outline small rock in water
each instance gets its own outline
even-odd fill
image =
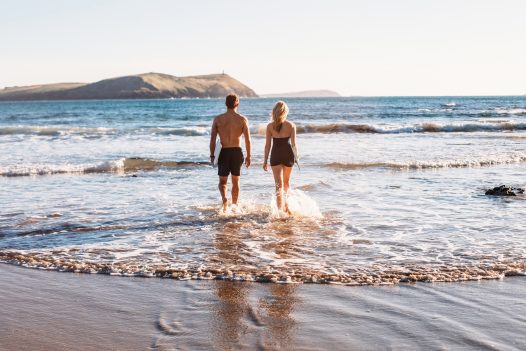
[[[490,189],[485,192],[485,195],[502,196],[517,196],[517,194],[524,194],[525,190],[520,188],[513,188],[502,185],[497,187]]]

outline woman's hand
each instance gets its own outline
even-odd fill
[[[264,171],[267,172],[268,170],[268,164],[266,161],[263,166]]]

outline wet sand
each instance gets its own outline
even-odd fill
[[[423,283],[382,286],[347,287],[330,285],[241,283],[221,281],[181,281],[153,278],[132,278],[47,271],[0,264],[0,350],[170,350],[287,349],[310,350],[455,349],[520,350],[526,348],[526,278],[512,277],[500,280],[454,283]]]

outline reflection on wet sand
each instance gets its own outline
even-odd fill
[[[286,348],[287,345],[293,345],[293,333],[296,322],[292,316],[293,309],[298,300],[295,293],[298,284],[269,284],[270,294],[260,299],[259,306],[259,311],[266,311],[268,324],[268,327],[264,334],[263,345],[270,347],[271,349],[280,348]],[[277,257],[284,260],[293,257],[292,252],[297,250],[295,242],[299,238],[297,228],[290,222],[275,222],[271,224],[271,229],[278,241],[274,249]]]
[[[269,284],[263,289],[254,289],[254,283],[225,281],[215,281],[214,291],[217,297],[217,304],[213,307],[214,312],[212,325],[215,342],[219,349],[226,350],[232,349],[256,337],[260,347],[266,349],[289,348],[293,343],[293,333],[295,322],[291,315],[297,300],[294,293],[298,285],[294,284]],[[244,247],[241,228],[242,223],[230,222],[224,224],[222,230],[218,230],[215,241],[217,259],[221,261],[225,266],[236,265],[243,261],[239,249]],[[276,254],[280,257],[287,256],[287,250],[293,240],[289,237],[295,234],[291,229],[278,232],[286,236],[276,247]]]
[[[237,282],[217,281],[215,285],[215,293],[218,299],[218,303],[215,307],[215,318],[212,323],[216,342],[220,349],[227,350],[240,342],[241,338],[247,331],[247,327],[243,320],[247,310],[247,296],[249,292],[250,285]],[[224,224],[222,231],[218,230],[215,241],[216,252],[216,256],[215,260],[222,263],[226,268],[235,265],[241,261],[241,257],[239,253],[242,242],[240,235],[240,229],[243,223],[229,222]]]

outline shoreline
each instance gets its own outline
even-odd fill
[[[526,328],[526,302],[522,301],[526,290],[525,277],[478,282],[442,283],[417,283],[382,286],[347,287],[315,284],[264,284],[249,282],[148,279],[133,277],[122,279],[99,274],[61,274],[55,271],[33,269],[0,263],[2,321],[0,328],[0,344],[3,350],[89,350],[112,349],[140,350],[191,349],[287,349],[312,350],[331,348],[336,350],[354,348],[366,350],[409,347],[415,349],[525,349],[526,337],[521,331]]]
[[[433,267],[410,266],[404,269],[400,268],[393,268],[384,272],[374,273],[357,272],[352,274],[323,273],[315,270],[310,271],[295,270],[291,271],[261,270],[233,270],[226,268],[204,268],[194,269],[190,268],[182,269],[158,267],[153,266],[149,270],[137,272],[129,269],[124,265],[119,265],[103,263],[83,262],[61,258],[57,259],[52,255],[43,255],[25,254],[7,251],[0,253],[0,264],[11,265],[29,269],[52,271],[60,273],[93,274],[134,278],[156,278],[181,281],[224,281],[258,283],[299,284],[352,286],[390,286],[408,283],[445,283],[476,282],[486,280],[500,280],[506,278],[518,276],[522,277],[526,276],[526,262],[496,262],[492,264],[484,263],[477,265],[455,265],[439,270]]]

